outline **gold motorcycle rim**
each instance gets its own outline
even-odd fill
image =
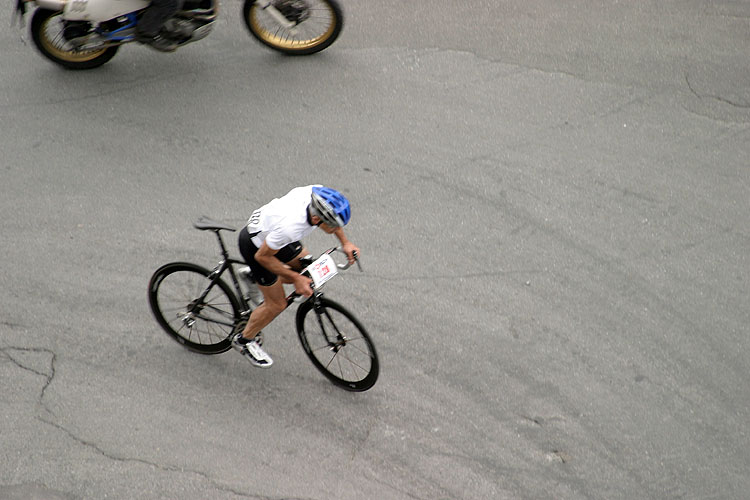
[[[282,28],[277,25],[271,30],[262,22],[261,15],[262,10],[255,5],[249,12],[248,19],[253,31],[264,41],[270,45],[287,50],[305,50],[316,46],[324,42],[332,35],[335,30],[336,24],[336,15],[332,8],[326,3],[322,3],[322,8],[324,7],[326,11],[327,17],[330,20],[324,32],[320,35],[304,39],[295,38],[289,31]]]
[[[50,17],[42,24],[40,36],[41,44],[48,53],[59,59],[70,62],[87,62],[97,58],[105,52],[107,48],[88,51],[73,51],[65,48],[69,44],[63,37],[62,23],[59,14]]]

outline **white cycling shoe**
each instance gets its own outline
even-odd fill
[[[241,333],[237,333],[233,338],[231,342],[233,348],[239,352],[251,362],[255,366],[263,368],[268,368],[272,366],[273,362],[272,358],[265,351],[261,346],[259,342],[255,339],[248,340],[243,338]]]

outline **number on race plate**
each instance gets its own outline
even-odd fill
[[[306,268],[313,280],[315,288],[318,288],[324,284],[338,273],[338,269],[332,257],[328,254],[324,254]]]

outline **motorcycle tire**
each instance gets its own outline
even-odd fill
[[[33,41],[38,50],[48,59],[68,69],[79,70],[91,69],[101,66],[113,58],[120,46],[87,51],[73,51],[63,36],[64,22],[61,11],[56,11],[37,7],[33,15],[30,29]]]
[[[275,50],[288,55],[309,55],[322,51],[333,43],[339,35],[343,27],[343,12],[337,0],[272,0],[273,4],[281,11],[288,21],[295,23],[291,29],[283,28],[263,7],[268,4],[268,0],[245,0],[243,8],[243,19],[250,33],[263,44]]]

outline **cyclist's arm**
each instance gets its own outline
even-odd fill
[[[356,252],[358,257],[360,254],[360,249],[355,245],[349,241],[344,232],[343,228],[337,227],[333,233],[338,239],[341,243],[343,250],[347,256],[350,264],[354,263],[353,253]]]

